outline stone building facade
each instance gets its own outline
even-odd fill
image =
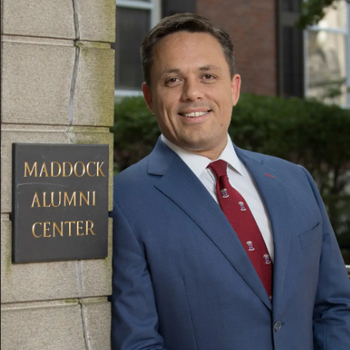
[[[115,39],[115,0],[39,0],[31,2],[23,0],[2,0],[1,26],[1,166],[1,350],[110,350],[110,304],[107,297],[111,294],[111,221],[109,225],[109,251],[107,259],[79,260],[18,264],[14,264],[12,258],[12,143],[75,144],[108,144],[110,149],[109,194],[109,211],[112,207],[112,157],[113,137],[109,130],[113,122],[114,80],[114,51],[110,48]]]

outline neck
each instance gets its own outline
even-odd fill
[[[227,144],[228,140],[227,136],[225,142],[222,143],[216,147],[206,149],[196,148],[192,147],[191,145],[187,146],[183,147],[185,146],[180,147],[180,146],[171,141],[162,134],[162,140],[166,143],[172,147],[170,148],[176,149],[176,148],[183,151],[205,157],[211,160],[212,161],[217,160],[225,148]]]

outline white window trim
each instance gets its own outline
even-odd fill
[[[150,2],[136,1],[120,0],[116,0],[116,6],[119,7],[139,9],[150,10],[150,16],[151,21],[150,22],[151,26],[149,29],[153,28],[159,21],[161,16],[161,0],[150,0]],[[136,96],[142,96],[141,85],[140,90],[130,89],[131,90],[125,89],[115,89],[114,94],[115,97]]]
[[[116,1],[116,6],[121,7],[133,8],[138,9],[152,9],[153,5],[151,0],[151,2],[137,1],[119,0]]]
[[[308,31],[324,31],[332,33],[341,34],[346,35],[347,37],[348,33],[347,29],[333,28],[324,27],[315,25],[313,26],[308,27]]]
[[[308,37],[308,31],[320,31],[318,30],[326,31],[332,33],[342,34],[345,35],[345,52],[346,58],[345,56],[346,68],[346,87],[350,89],[350,3],[346,3],[347,19],[347,30],[336,28],[327,28],[317,25],[310,26],[305,30],[303,35],[304,49],[304,91],[306,92],[308,88],[309,84],[309,75],[307,61]],[[350,108],[350,92],[347,92],[346,105],[341,106],[345,108]],[[349,271],[350,270],[350,266],[348,266]]]
[[[132,90],[120,89],[116,89],[114,95],[116,97],[121,97],[142,96],[143,94],[141,90]]]

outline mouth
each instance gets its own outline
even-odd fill
[[[211,112],[210,108],[209,110],[203,111],[195,111],[187,112],[177,113],[183,117],[190,118],[198,118],[203,116]]]

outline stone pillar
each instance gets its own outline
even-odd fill
[[[101,350],[110,349],[110,304],[107,298],[111,293],[111,221],[109,227],[109,252],[108,259],[82,260],[18,264],[13,264],[11,255],[12,237],[12,143],[110,144],[109,210],[112,210],[112,157],[113,137],[109,130],[113,122],[114,80],[114,51],[110,48],[115,36],[115,0],[2,0],[1,29],[2,33],[1,100],[1,274],[1,350]]]

